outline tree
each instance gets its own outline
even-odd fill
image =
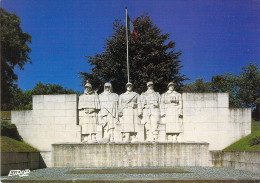
[[[254,119],[259,120],[260,118],[260,70],[257,64],[255,63],[249,63],[248,67],[243,67],[239,77],[239,90],[237,93],[237,97],[241,102],[241,107],[249,107],[253,109],[253,111],[252,115]]]
[[[161,30],[153,23],[147,14],[143,14],[135,19],[133,23],[138,36],[137,38],[129,33],[129,54],[130,76],[130,82],[132,82],[136,91],[140,93],[146,90],[146,83],[150,80],[154,82],[156,91],[162,92],[167,89],[167,85],[170,81],[174,81],[177,86],[177,90],[181,89],[183,85],[183,81],[188,79],[184,75],[180,74],[181,64],[179,57],[181,55],[181,51],[176,51],[175,42],[171,41],[169,34],[163,34]],[[92,67],[92,72],[88,73],[84,72],[80,72],[83,85],[88,79],[92,86],[102,92],[103,88],[103,84],[106,82],[111,82],[115,92],[119,93],[119,94],[125,91],[125,85],[127,81],[126,46],[126,34],[125,27],[120,20],[115,20],[113,27],[114,31],[110,39],[107,39],[104,47],[105,51],[103,53],[97,54],[93,57],[87,55],[88,61]]]
[[[248,63],[250,64],[246,67],[243,67],[239,77],[239,91],[237,92],[237,96],[242,102],[242,107],[252,107],[250,108],[256,107],[256,101],[259,97],[260,99],[260,69],[259,69],[257,64],[255,63]]]
[[[10,102],[8,108],[12,110],[30,110],[32,107],[32,94],[31,90],[30,90],[23,92],[22,89],[18,88],[14,88],[12,92],[13,97],[10,100]]]
[[[241,107],[241,100],[237,97],[237,93],[239,90],[239,81],[238,76],[233,73],[226,73],[222,75],[217,75],[212,77],[210,85],[211,85],[211,91],[214,92],[225,92],[229,93],[229,106],[232,107]]]
[[[195,93],[202,93],[211,92],[210,86],[210,82],[205,82],[204,83],[203,78],[199,78],[197,79],[192,83],[185,84],[183,88],[183,92],[185,92],[190,93],[188,92]]]
[[[197,79],[195,82],[184,85],[183,90],[185,92],[229,92],[229,106],[231,107],[240,108],[249,107],[253,109],[253,115],[255,119],[259,119],[260,117],[260,69],[256,63],[249,63],[249,66],[243,67],[241,72],[237,75],[233,73],[225,73],[221,75],[217,75],[212,77],[210,82],[203,82],[202,78]]]
[[[64,94],[77,94],[79,93],[71,89],[67,89],[61,86],[62,85],[52,84],[48,83],[44,84],[40,82],[38,82],[34,88],[32,90],[32,95],[43,95]]]
[[[228,92],[230,97],[230,107],[247,107],[254,108],[256,107],[258,103],[258,99],[260,96],[260,69],[259,69],[257,64],[255,63],[249,63],[248,67],[243,67],[241,72],[240,72],[238,76],[233,73],[225,73],[225,75],[219,75],[212,77],[211,82],[211,87],[213,92]]]
[[[0,13],[1,35],[1,100],[2,110],[9,110],[8,108],[11,98],[13,97],[12,92],[17,86],[14,82],[18,80],[18,76],[14,73],[14,69],[17,65],[19,69],[23,70],[26,62],[32,63],[30,59],[29,54],[31,50],[28,44],[31,43],[31,36],[27,33],[23,32],[20,26],[21,22],[19,17],[14,13],[10,13],[0,7]]]
[[[28,90],[23,92],[22,89],[18,88],[16,88],[12,90],[12,94],[14,97],[10,99],[9,105],[8,108],[14,110],[31,110],[32,108],[32,95],[40,95],[67,94],[79,94],[79,92],[77,92],[71,89],[67,89],[61,86],[61,85],[46,83],[48,84],[44,84],[40,82],[38,82],[35,87],[31,90]]]

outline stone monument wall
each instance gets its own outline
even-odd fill
[[[228,93],[183,93],[183,122],[184,128],[183,141],[204,141],[210,143],[209,150],[221,150],[242,138],[251,133],[251,108],[229,108],[229,98]]]
[[[255,173],[259,173],[260,171],[260,151],[210,151],[210,166],[219,167],[224,167],[237,169],[246,171],[250,171]]]
[[[38,152],[1,152],[1,175],[4,176],[9,175],[7,174],[11,171],[9,170],[23,170],[27,169],[31,170],[38,169],[40,168],[41,161],[40,163],[40,153]]]
[[[68,143],[62,143],[64,144],[57,143],[52,145],[53,149],[52,158],[53,167],[117,167],[156,166],[209,166],[209,154],[208,143],[199,142],[195,143],[190,143],[184,142],[182,143],[126,143],[104,144]]]
[[[227,93],[182,93],[183,105],[183,133],[181,133],[180,142],[185,142],[189,141],[196,142],[209,142],[209,150],[221,150],[243,137],[251,133],[251,109],[235,109],[229,108],[229,98]],[[29,111],[12,111],[12,123],[16,124],[18,130],[24,141],[37,148],[41,151],[47,152],[51,152],[51,144],[65,142],[81,142],[81,126],[78,122],[78,98],[76,94],[69,94],[67,95],[39,95],[33,96],[33,110]],[[165,142],[165,125],[161,124],[159,135],[162,140],[159,142]],[[144,131],[140,129],[139,133],[143,135]],[[51,156],[46,154],[47,158]]]
[[[33,110],[29,111],[12,111],[11,115],[12,121],[17,127],[19,133],[22,137],[25,142],[31,145],[41,151],[51,151],[51,144],[58,142],[81,142],[81,126],[77,125],[77,94],[69,94],[65,95],[33,95]]]

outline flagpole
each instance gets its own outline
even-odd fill
[[[130,80],[129,77],[130,79],[129,74],[129,64],[128,49],[128,27],[127,23],[128,25],[127,11],[127,7],[125,8],[126,10],[126,35],[127,49],[127,68],[128,82],[130,82]]]

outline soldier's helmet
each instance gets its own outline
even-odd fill
[[[92,88],[92,86],[88,81],[87,79],[85,86],[85,88],[88,87]]]
[[[113,91],[112,84],[107,82],[107,83],[104,84],[104,89],[105,91],[105,87],[109,87],[109,90],[112,94]]]
[[[132,86],[132,84],[133,83],[129,82],[126,84],[126,88],[128,86]]]
[[[168,89],[169,87],[170,86],[174,86],[176,85],[172,82],[170,82],[167,87]]]
[[[108,82],[104,84],[104,87],[112,87],[111,83],[108,83]]]
[[[149,85],[153,85],[153,83],[154,82],[150,81],[147,83],[147,88]]]

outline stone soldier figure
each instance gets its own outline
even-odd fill
[[[159,108],[160,100],[160,95],[159,93],[154,91],[153,87],[153,81],[152,83],[151,81],[147,83],[147,87],[148,87],[147,91],[141,94],[141,101],[143,112],[143,117],[141,123],[144,124],[145,124],[145,128],[146,136],[147,141],[152,141],[154,142],[158,140],[158,129],[160,121],[160,106]]]
[[[112,92],[112,87],[111,83],[105,83],[104,88],[104,92],[99,95],[100,105],[101,109],[100,114],[100,123],[103,127],[104,134],[103,137],[104,138],[111,142],[114,142],[114,135],[115,123],[117,123],[119,122],[118,117],[118,95]]]
[[[137,125],[140,124],[140,119],[141,118],[137,117],[142,115],[142,110],[141,106],[140,97],[138,93],[132,91],[133,85],[132,87],[132,83],[127,83],[126,86],[127,91],[119,96],[119,110],[120,122],[122,125],[123,141],[128,142],[130,142],[130,135],[133,134],[133,138],[132,141],[137,141],[136,136],[137,129]]]
[[[166,93],[162,94],[161,103],[161,110],[162,120],[166,125],[166,130],[167,140],[170,141],[177,141],[179,134],[183,132],[183,126],[182,122],[183,114],[182,95],[174,90],[174,84],[175,83],[171,82],[168,85],[168,90]]]
[[[87,142],[96,142],[96,138],[98,119],[98,113],[100,109],[99,98],[98,100],[98,95],[93,92],[91,84],[87,81],[85,85],[85,89],[84,94],[80,95],[79,98],[79,102],[78,106],[79,112],[79,122],[82,126],[82,141]]]

